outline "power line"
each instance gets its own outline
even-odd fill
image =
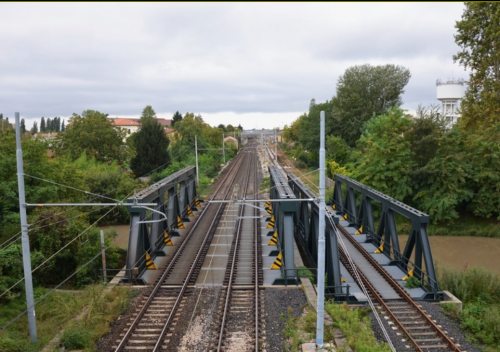
[[[97,224],[100,220],[106,216],[113,210],[117,207],[115,206],[112,208],[92,224],[79,234],[73,239],[53,254],[38,266],[30,272],[33,273],[45,264],[59,253],[66,248],[77,239],[80,237],[92,227]],[[25,279],[24,275],[23,277],[13,285],[7,289],[7,290],[0,294],[0,298],[9,292]],[[174,194],[178,195],[180,193],[180,189]],[[207,166],[204,171],[205,171],[212,166]],[[140,220],[142,221],[147,218],[147,216]],[[195,181],[192,179],[189,184]],[[167,200],[162,205],[166,204]],[[49,224],[45,226],[50,226]]]
[[[79,238],[93,226],[110,212],[115,208],[116,208],[116,206],[112,208],[109,211],[87,228],[61,248],[30,272],[33,273],[45,264],[59,253],[66,248],[77,239]],[[0,293],[0,298],[4,296],[7,292],[11,291],[14,288],[25,279],[25,276],[22,278],[9,288],[1,294]]]
[[[119,189],[124,187],[126,185],[121,185],[109,191],[103,195],[96,194],[83,190],[82,190],[58,183],[54,181],[42,179],[34,176],[25,174],[26,176],[69,188],[91,195],[96,195],[88,201],[91,201],[99,197],[101,197],[116,200],[105,196]],[[186,148],[181,152],[180,152],[173,158],[167,162],[152,170],[140,177],[144,177],[147,175],[152,173],[160,168],[172,163],[173,160],[179,158],[184,155],[195,148]],[[5,249],[21,238],[21,231],[20,231],[9,239],[0,244],[0,250]],[[60,212],[55,214],[50,217],[36,222],[29,225],[32,226],[42,221],[46,221],[58,215],[65,213],[70,210],[64,210]],[[127,195],[124,199],[129,197],[136,191],[134,190]],[[126,184],[135,184],[135,182],[131,181]],[[99,209],[90,211],[91,212],[98,211],[102,209]],[[29,229],[32,231],[39,229],[38,227],[34,229]],[[40,228],[42,228],[51,225],[46,225]],[[12,239],[17,236],[19,237],[13,240]],[[5,243],[10,242],[7,244]]]
[[[75,190],[87,194],[106,199],[111,200],[118,202],[118,200],[98,194],[83,190],[73,187],[59,183],[50,180],[44,179],[24,173],[24,176],[39,180],[56,185]]]
[[[12,320],[0,329],[0,331],[7,329],[11,325],[21,318],[23,315],[27,313],[29,309],[35,306],[47,297],[82,270],[86,267],[101,255],[101,250],[99,253],[69,276],[47,293],[34,303],[34,305],[29,307],[22,312]],[[82,232],[74,239],[70,243],[72,242],[85,233],[89,229],[110,212],[113,208]],[[24,280],[24,276],[23,278],[10,288],[6,291],[0,295],[1,297]],[[49,260],[59,252],[55,252],[53,256],[49,258],[32,271],[33,272],[42,266]],[[105,248],[105,250],[109,249],[113,245],[110,245]],[[207,166],[204,171],[206,170],[211,166]],[[141,221],[147,218],[147,214],[142,220]],[[180,190],[175,194],[179,194]],[[125,236],[123,234],[118,237]],[[163,205],[167,203],[164,201]],[[138,227],[138,224],[134,225]],[[68,243],[65,247],[70,244]],[[65,248],[63,247],[61,250]],[[195,182],[194,181],[189,182]]]

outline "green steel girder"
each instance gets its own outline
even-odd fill
[[[362,228],[368,240],[378,247],[383,244],[383,253],[391,259],[393,264],[408,272],[410,267],[414,270],[413,275],[424,282],[424,287],[432,294],[436,296],[439,291],[430,244],[428,237],[427,230],[429,219],[428,215],[382,193],[345,176],[336,174],[333,196],[333,203],[335,210],[343,216],[347,215],[347,221],[356,228]],[[401,252],[398,235],[395,213],[399,214],[411,221],[412,225],[408,240],[405,249]],[[381,204],[382,211],[378,219],[378,228],[374,226],[375,222],[372,201]],[[414,254],[414,264],[408,259]],[[344,197],[343,187],[347,196]]]
[[[196,172],[196,167],[187,167],[165,178],[142,190],[133,197],[128,199],[128,208],[131,215],[126,267],[127,279],[129,281],[140,279],[146,269],[145,258],[146,251],[153,259],[158,255],[163,256],[164,236],[165,231],[172,236],[177,234],[178,224],[178,218],[186,219],[188,211],[187,206],[195,209],[197,195],[195,182]],[[156,212],[151,212],[151,219],[145,219],[148,210],[141,207],[141,203],[158,203],[154,209],[165,215],[165,217]],[[138,268],[138,276],[133,276],[133,268]],[[154,220],[150,223],[140,223],[145,220]],[[166,216],[167,220],[163,221]]]
[[[315,201],[313,202],[298,202],[297,207],[297,214],[295,218],[296,227],[300,241],[305,248],[309,261],[313,262],[317,268],[319,228],[319,203]],[[340,259],[338,251],[338,244],[335,230],[326,218],[325,238],[326,240],[326,264],[325,268],[327,280],[327,286],[333,287],[332,294],[338,298],[345,298],[345,294],[342,290],[342,285],[340,267]],[[299,199],[304,198],[314,199],[317,197],[296,176],[291,173],[287,173],[288,183],[293,192]],[[338,219],[334,217],[334,222],[338,225]]]
[[[281,269],[286,284],[298,284],[295,267],[294,252],[294,220],[297,209],[298,202],[293,201],[296,197],[288,185],[286,178],[277,167],[269,166],[270,180],[270,198],[273,200],[272,204],[272,213],[275,218],[275,225],[278,235],[278,250],[282,253],[284,266]],[[279,279],[277,283],[282,283]],[[282,202],[275,200],[283,200]]]

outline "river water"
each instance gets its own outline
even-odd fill
[[[433,258],[438,268],[445,266],[461,270],[465,267],[481,267],[500,274],[500,238],[471,237],[465,236],[456,237],[448,236],[429,236]],[[104,229],[114,228],[118,235],[114,242],[121,248],[127,249],[128,243],[129,225],[117,225],[113,226],[102,227]],[[399,238],[401,248],[403,250],[408,238],[408,235],[401,235]]]
[[[500,274],[500,238],[490,238],[480,237],[460,236],[456,237],[452,236],[429,236],[434,261],[438,268],[445,266],[461,270],[465,267],[481,267]],[[399,236],[400,245],[403,250],[409,236]]]

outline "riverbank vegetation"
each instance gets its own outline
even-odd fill
[[[458,320],[467,334],[468,338],[474,342],[479,342],[486,346],[486,351],[500,351],[500,277],[499,275],[480,268],[465,267],[463,270],[455,270],[447,268],[440,269],[440,288],[451,292],[463,302],[463,308],[460,312],[454,305],[445,305],[443,309],[445,313]]]

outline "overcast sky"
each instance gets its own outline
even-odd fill
[[[455,22],[461,18],[464,5],[458,3],[187,3],[0,3],[0,112],[13,119],[14,112],[20,112],[30,128],[35,118],[60,116],[65,118],[88,109],[98,110],[112,117],[139,117],[145,105],[151,105],[159,117],[170,118],[175,111],[200,113],[208,124],[240,124],[245,128],[269,128],[289,123],[308,108],[311,97],[322,103],[335,95],[337,79],[351,66],[368,63],[374,65],[391,63],[409,68],[412,76],[403,96],[404,108],[414,112],[418,105],[437,104],[435,79],[468,78],[467,73],[451,59],[459,48],[454,42]]]

